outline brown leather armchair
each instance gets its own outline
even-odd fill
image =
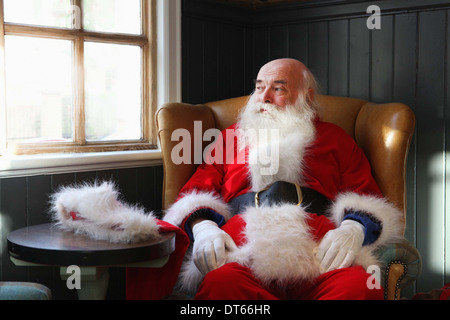
[[[408,106],[398,103],[377,104],[359,99],[340,97],[326,96],[322,95],[317,97],[322,106],[322,120],[336,124],[345,130],[358,144],[364,151],[371,164],[374,176],[386,198],[406,214],[406,196],[405,183],[406,161],[410,143],[414,132],[415,120],[414,114]],[[194,145],[191,146],[192,164],[174,164],[171,160],[171,151],[178,141],[171,141],[172,132],[180,127],[186,129],[194,135],[194,121],[201,121],[202,127],[202,133],[211,128],[222,130],[235,123],[240,109],[247,103],[248,96],[236,98],[196,105],[181,103],[170,103],[162,106],[158,111],[156,117],[158,132],[162,150],[164,170],[163,201],[163,208],[169,207],[175,200],[180,190],[196,170],[197,165],[194,161]],[[412,283],[419,275],[421,271],[421,260],[419,252],[408,242],[394,244],[380,252],[380,256],[385,265],[384,281],[385,299],[399,299],[400,289]],[[205,140],[202,150],[211,142]]]

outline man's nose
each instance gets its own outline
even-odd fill
[[[269,104],[273,103],[273,99],[272,94],[269,88],[267,88],[264,92],[262,97],[262,101],[264,101],[264,103],[269,103]]]

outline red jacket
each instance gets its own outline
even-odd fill
[[[364,251],[357,263],[363,265],[370,265],[378,262],[373,253],[378,247],[396,239],[401,234],[402,222],[402,213],[385,200],[371,173],[371,167],[363,152],[346,132],[335,125],[326,122],[316,121],[316,133],[314,141],[302,149],[300,163],[296,163],[289,157],[298,147],[294,144],[280,145],[280,168],[281,176],[286,171],[285,177],[291,178],[296,182],[301,181],[302,185],[320,192],[333,202],[329,210],[331,216],[330,220],[323,218],[308,223],[321,225],[322,229],[305,238],[303,242],[318,241],[329,229],[339,225],[344,218],[346,210],[362,211],[380,221],[383,227],[378,240]],[[191,214],[202,208],[210,208],[223,217],[225,224],[222,228],[232,236],[238,246],[244,245],[248,238],[253,239],[255,235],[245,234],[246,224],[252,219],[245,221],[239,215],[232,218],[233,214],[227,204],[232,199],[251,190],[252,184],[251,164],[228,160],[244,156],[248,160],[249,150],[238,151],[236,138],[231,144],[226,133],[236,129],[236,124],[222,132],[222,136],[211,155],[217,159],[217,155],[224,150],[222,163],[207,164],[209,159],[198,167],[195,173],[182,189],[176,202],[167,210],[164,220],[172,225],[182,228]],[[185,261],[184,273],[188,275],[184,281],[182,276],[179,281],[192,282],[195,278],[197,283],[182,283],[194,291],[201,278],[190,258]],[[284,226],[273,226],[275,236],[284,232]],[[177,253],[178,258],[184,255],[186,248],[186,241]],[[150,278],[151,271],[140,273],[141,282],[145,274]],[[300,209],[295,208],[292,214],[298,215]],[[139,284],[128,282],[130,288]],[[300,177],[289,173],[300,172]],[[142,297],[152,298],[142,292]],[[179,275],[173,274],[173,279]],[[291,250],[300,250],[297,247]],[[230,153],[234,155],[230,159]]]

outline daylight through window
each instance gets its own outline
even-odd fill
[[[154,54],[152,49],[154,0],[0,0],[0,92],[5,91],[0,103],[2,116],[1,141],[3,153],[28,154],[56,152],[80,152],[153,149],[156,144],[152,120],[156,101],[154,83]]]

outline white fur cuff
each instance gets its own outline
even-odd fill
[[[402,237],[403,229],[403,213],[384,198],[374,196],[362,195],[355,193],[344,193],[337,198],[331,208],[331,217],[336,226],[340,225],[344,218],[346,210],[362,211],[372,215],[382,223],[382,231],[377,241],[376,240],[377,245],[383,245],[397,240]]]
[[[185,194],[167,210],[165,215],[164,220],[176,226],[180,226],[185,219],[192,213],[199,209],[204,208],[209,208],[220,214],[224,217],[226,221],[232,216],[230,210],[225,202],[218,196],[211,193],[205,192],[195,191]]]
[[[51,196],[51,205],[50,212],[54,221],[64,230],[86,235],[97,240],[105,240],[118,243],[130,243],[159,238],[159,227],[156,219],[152,212],[147,213],[141,208],[123,203],[119,200],[119,193],[112,182],[105,182],[100,185],[96,183],[92,185],[86,184],[67,187],[62,188]]]

